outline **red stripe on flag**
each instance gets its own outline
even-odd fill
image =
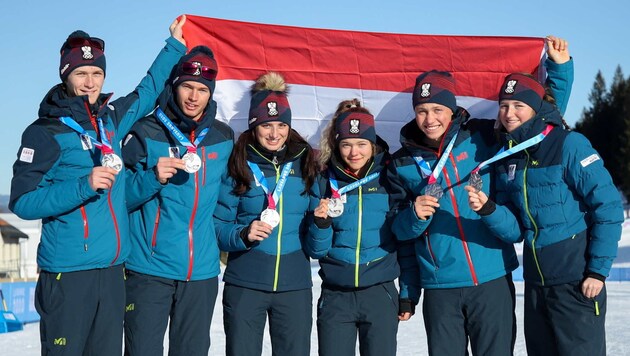
[[[253,80],[267,70],[282,71],[288,83],[329,87],[352,88],[398,92],[410,92],[418,74],[433,69],[450,71],[456,78],[458,95],[492,99],[496,99],[499,88],[505,75],[514,72],[538,73],[544,42],[543,38],[421,35],[379,33],[306,28],[241,22],[188,15],[184,28],[184,35],[189,47],[204,44],[213,50],[219,64],[219,79]]]

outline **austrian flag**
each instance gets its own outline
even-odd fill
[[[543,79],[544,38],[422,35],[380,33],[306,28],[241,22],[187,15],[184,32],[188,46],[206,45],[214,51],[219,67],[219,71],[214,99],[218,102],[217,118],[228,123],[238,132],[246,130],[249,100],[249,89],[256,77],[267,71],[277,71],[283,74],[290,86],[289,99],[293,116],[292,126],[316,147],[319,139],[319,135],[341,100],[357,98],[375,115],[377,133],[387,141],[392,149],[398,148],[399,128],[414,117],[412,108],[411,93],[416,78],[420,73],[434,69],[448,71],[455,75],[459,106],[466,107],[473,117],[494,119],[497,112],[497,94],[505,76],[513,72],[526,72]]]

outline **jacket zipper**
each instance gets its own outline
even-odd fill
[[[427,246],[430,256],[431,256],[435,271],[439,270],[439,265],[437,264],[437,260],[434,254],[431,244],[430,238],[430,234],[427,229],[424,234],[425,234],[425,238],[427,242]]]
[[[80,206],[80,210],[82,217],[84,233],[84,251],[88,251],[88,246],[89,228],[87,214],[84,206]]]
[[[360,257],[360,253],[362,234],[362,186],[358,186],[358,209],[359,207],[358,216],[358,224],[357,241],[357,245],[355,255],[355,287],[359,288],[359,277]]]
[[[453,187],[453,188],[449,189],[449,193],[453,207],[453,211],[454,215],[460,235],[461,240],[462,244],[463,250],[465,254],[467,262],[473,283],[476,287],[479,283],[478,280],[470,252],[467,242],[466,236],[461,222],[461,218],[458,207],[457,202],[453,190],[454,185],[452,185],[447,171],[444,169],[444,177],[447,183],[447,185]],[[455,177],[457,182],[460,181],[457,168],[453,160],[453,156],[449,154],[449,158],[454,169],[456,177]]]
[[[112,190],[111,188],[108,192],[108,203],[114,226],[116,236],[117,244],[116,253],[114,258],[109,265],[113,265],[117,260],[119,256],[120,252],[121,244],[120,233],[116,217],[111,198],[111,194],[113,187],[112,185]]]
[[[202,169],[203,167],[202,176],[202,186],[205,186],[206,184],[206,168],[205,170],[206,160],[205,147],[203,147],[201,148],[202,156]]]
[[[151,247],[151,255],[154,255],[157,242],[157,233],[159,225],[161,210],[160,206],[158,205],[154,224],[154,228],[152,236]]]
[[[281,218],[278,226],[277,243],[277,251],[275,269],[274,273],[274,277],[273,292],[277,291],[278,282],[279,278],[279,269],[281,256],[282,238],[282,215],[283,211],[282,206],[282,196],[280,196],[278,204],[279,214]],[[276,171],[276,185],[280,177],[280,167],[274,164],[274,168]]]
[[[198,204],[199,190],[198,182],[199,178],[199,171],[194,173],[194,196],[193,207],[190,218],[189,223],[188,231],[189,253],[189,261],[188,270],[186,278],[186,282],[190,280],[192,275],[194,262],[194,222],[196,214]],[[190,141],[194,143],[195,135],[195,131],[193,130],[190,135]],[[201,168],[205,170],[205,166]]]
[[[532,251],[537,270],[540,276],[542,285],[545,285],[544,277],[540,266],[536,252],[536,242],[538,235],[538,229],[537,225],[530,212],[528,202],[527,195],[527,171],[530,159],[529,153],[525,149],[524,151],[527,156],[526,164],[525,165],[523,175],[523,189],[525,208],[527,214],[534,228],[534,236],[532,240]]]

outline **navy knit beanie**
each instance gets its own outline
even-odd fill
[[[434,103],[443,105],[449,108],[454,112],[457,110],[457,105],[455,95],[455,78],[448,72],[432,70],[433,71],[425,72],[417,77],[412,96],[413,108],[420,104],[427,103]]]
[[[218,71],[218,66],[211,49],[205,46],[196,46],[190,50],[188,54],[180,58],[171,76],[171,81],[173,88],[177,88],[183,81],[195,81],[205,85],[210,89],[211,95],[215,92],[216,78]]]
[[[284,78],[279,73],[273,72],[269,72],[259,77],[256,81],[252,88],[248,124],[249,130],[265,122],[279,121],[291,126],[291,119],[292,115],[287,95],[288,90]]]
[[[376,143],[376,137],[374,116],[362,108],[351,108],[338,116],[335,123],[336,141],[338,142],[344,139],[357,138],[366,139],[372,143]]]
[[[95,66],[101,68],[105,74],[106,68],[106,62],[104,52],[104,41],[98,38],[91,37],[84,31],[77,30],[71,33],[63,44],[60,50],[61,57],[60,59],[59,74],[62,82],[65,82],[70,73],[75,69],[82,66]]]
[[[499,101],[504,100],[515,100],[520,101],[528,105],[536,112],[540,111],[545,93],[544,87],[536,80],[524,74],[516,73],[507,75],[499,93]]]

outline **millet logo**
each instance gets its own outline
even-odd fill
[[[468,158],[468,156],[467,152],[463,152],[459,154],[456,158],[456,159],[458,162],[464,160]]]
[[[56,345],[62,346],[66,346],[66,344],[67,342],[65,337],[60,337],[62,338],[56,338],[53,340],[53,344]]]
[[[209,154],[208,152],[207,158],[211,160],[217,159],[218,157],[218,153],[216,152],[210,152]]]
[[[368,192],[376,192],[378,189],[378,187],[370,187],[372,188],[368,188]]]
[[[135,305],[134,303],[130,303],[132,304],[127,305],[125,309],[126,312],[134,311],[135,309]]]

